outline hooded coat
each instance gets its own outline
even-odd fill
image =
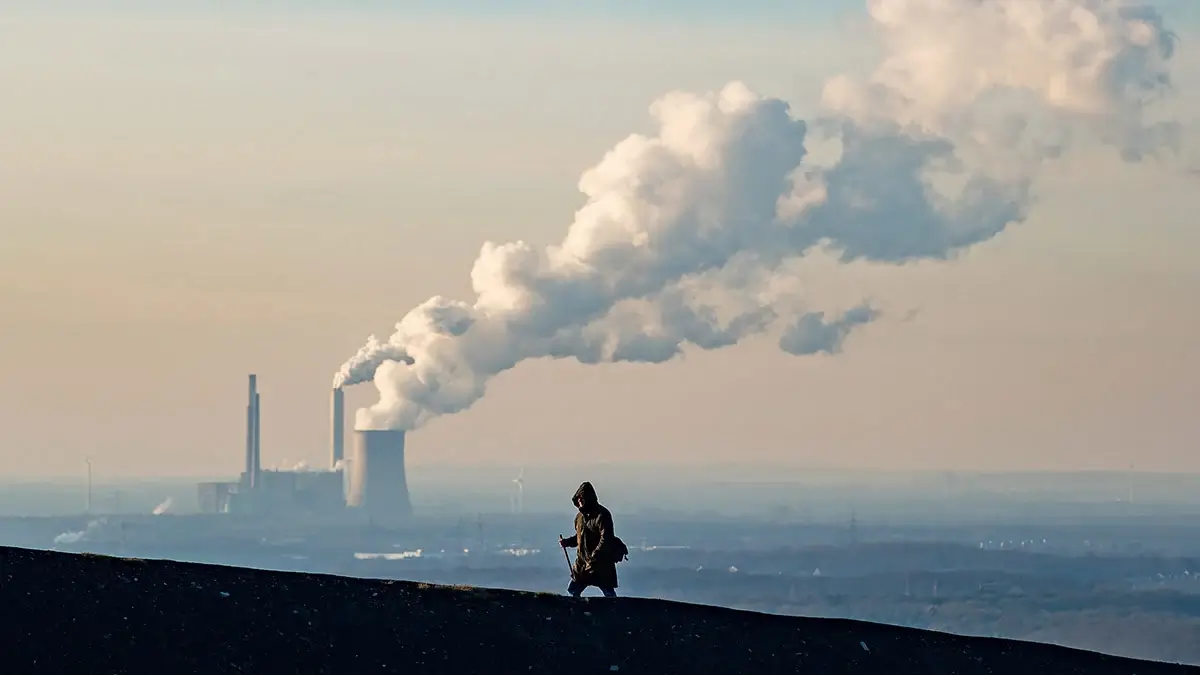
[[[576,582],[601,588],[616,588],[618,584],[616,563],[611,553],[611,545],[614,534],[612,516],[609,510],[599,503],[593,486],[588,482],[582,482],[571,500],[579,510],[575,520],[575,535],[564,540],[564,546],[578,548],[573,570],[573,577]]]

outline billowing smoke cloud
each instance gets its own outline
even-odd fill
[[[1126,0],[868,0],[868,11],[886,48],[886,57],[867,83],[857,83],[846,77],[833,78],[824,89],[826,103],[859,121],[868,120],[914,128],[954,138],[960,147],[973,146],[988,153],[1025,141],[1051,157],[1062,152],[1073,135],[1088,134],[1116,147],[1129,160],[1178,146],[1180,127],[1176,122],[1149,122],[1147,105],[1171,90],[1165,63],[1173,54],[1176,39],[1153,6]]]
[[[373,338],[337,372],[335,387],[373,379],[381,395],[378,404],[358,412],[357,427],[414,429],[438,416],[463,411],[484,395],[489,379],[528,358],[573,358],[585,363],[666,361],[687,345],[716,350],[783,324],[779,347],[793,354],[836,353],[851,330],[876,318],[877,310],[864,304],[828,321],[800,296],[775,292],[787,266],[817,248],[832,250],[844,261],[887,263],[947,258],[1025,219],[1040,166],[1081,142],[1107,144],[1129,162],[1177,145],[1176,126],[1150,121],[1149,104],[1171,86],[1166,68],[1174,42],[1154,10],[1110,0],[872,0],[868,11],[885,49],[885,59],[865,82],[839,76],[825,84],[822,114],[810,123],[794,118],[784,101],[757,95],[737,81],[711,94],[668,93],[650,106],[658,132],[627,137],[581,177],[579,188],[588,197],[560,243],[542,248],[522,242],[485,243],[470,275],[477,298],[469,303],[435,296],[406,314],[386,343]]]
[[[173,497],[169,497],[155,507],[152,511],[152,515],[162,515],[168,513],[173,505]]]

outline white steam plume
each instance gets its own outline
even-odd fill
[[[485,243],[470,275],[477,298],[469,303],[435,296],[406,314],[386,343],[373,338],[335,375],[335,387],[374,379],[381,400],[358,413],[357,427],[413,429],[436,417],[465,410],[483,395],[490,378],[528,358],[574,358],[582,362],[666,361],[687,345],[717,349],[785,323],[779,347],[793,354],[837,353],[849,331],[879,314],[866,304],[828,321],[798,298],[773,291],[784,267],[818,246],[837,250],[841,259],[897,263],[920,258],[945,259],[1025,218],[1040,166],[1082,140],[1109,145],[1129,162],[1178,144],[1176,127],[1149,121],[1148,104],[1171,87],[1166,67],[1174,42],[1154,10],[1113,0],[873,0],[868,13],[886,49],[884,61],[864,83],[840,76],[825,84],[822,114],[810,124],[792,117],[785,101],[758,96],[736,81],[713,94],[668,93],[651,106],[658,133],[629,136],[582,176],[579,186],[588,198],[559,244],[538,248],[522,242]],[[839,148],[838,156],[818,162],[807,153],[813,136]]]
[[[76,531],[68,531],[55,536],[53,540],[54,544],[73,544],[78,543],[87,539],[101,530],[107,522],[105,518],[101,518],[88,522],[84,530]]]
[[[170,511],[173,505],[173,497],[169,497],[154,508],[152,512],[153,515],[162,515]]]
[[[978,144],[989,152],[1022,139],[1035,142],[1048,154],[1059,154],[1071,135],[1087,131],[1118,147],[1131,160],[1178,144],[1180,128],[1175,122],[1148,122],[1146,105],[1169,91],[1169,79],[1164,64],[1173,54],[1176,36],[1164,27],[1161,15],[1146,3],[1117,0],[868,0],[868,12],[886,48],[886,57],[866,83],[856,83],[846,77],[835,77],[825,86],[825,102],[858,120],[883,121],[955,138],[961,146]],[[1043,139],[1027,137],[1040,125]]]

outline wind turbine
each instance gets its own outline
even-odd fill
[[[517,513],[521,513],[523,510],[523,466],[519,472],[518,476],[511,481],[517,486],[516,505],[516,509]]]

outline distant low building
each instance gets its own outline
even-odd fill
[[[198,484],[198,497],[200,512],[207,513],[328,513],[342,510],[345,505],[343,486],[343,476],[341,471],[301,471],[263,470],[258,473],[258,484],[251,488],[246,480],[235,482],[208,482]]]
[[[203,513],[230,513],[231,496],[238,490],[238,482],[203,482],[198,484],[198,500],[199,510]]]

